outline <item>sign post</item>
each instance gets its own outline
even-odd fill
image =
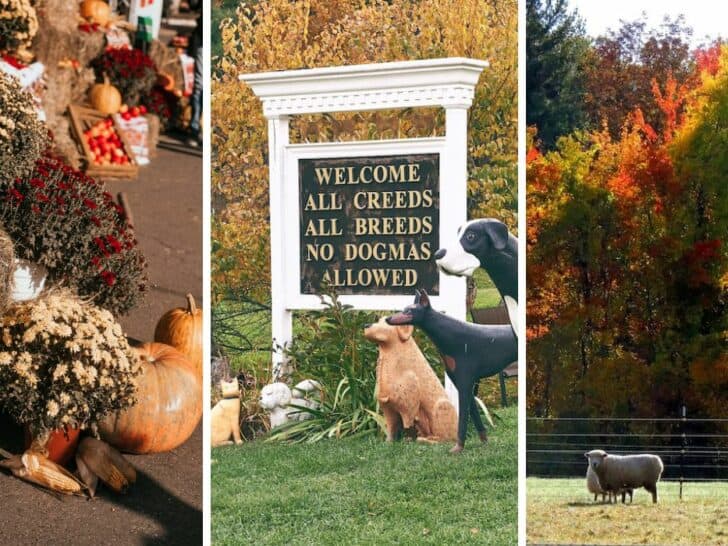
[[[360,309],[398,310],[412,302],[415,288],[426,288],[434,307],[462,320],[466,315],[466,280],[438,273],[434,261],[434,252],[455,236],[456,230],[467,218],[467,115],[481,71],[489,65],[485,61],[462,58],[437,59],[247,74],[239,76],[261,100],[268,123],[270,195],[272,334],[275,345],[284,346],[292,340],[292,310],[322,308],[319,294],[323,282],[334,286],[342,302]],[[435,106],[445,108],[446,137],[309,144],[289,143],[289,120],[292,115],[350,112]],[[284,354],[273,351],[274,378],[284,370]],[[457,392],[446,380],[447,391],[457,408]]]

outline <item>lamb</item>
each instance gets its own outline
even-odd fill
[[[318,394],[320,399],[321,386],[317,381],[308,379],[300,382],[292,390],[286,383],[278,382],[264,386],[260,393],[260,406],[270,412],[270,419],[271,429],[279,426],[290,420],[304,420],[313,417],[310,413],[298,409],[302,407],[317,409],[320,405],[313,395]]]
[[[659,456],[648,454],[628,455],[624,456],[607,454],[604,450],[596,449],[584,454],[597,477],[601,488],[607,492],[622,493],[622,501],[625,502],[625,493],[632,489],[643,487],[652,494],[653,503],[657,503],[657,483],[660,479],[664,466]]]
[[[626,489],[616,492],[603,490],[600,484],[598,477],[590,465],[587,468],[586,479],[588,491],[594,494],[594,501],[598,501],[598,495],[602,494],[602,502],[606,502],[607,494],[611,503],[613,497],[616,502],[616,496],[618,493],[622,493],[624,503],[625,493],[629,493],[631,503],[633,499],[633,489]]]

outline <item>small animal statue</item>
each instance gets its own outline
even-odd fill
[[[242,444],[240,428],[240,395],[239,384],[236,377],[229,381],[221,380],[219,384],[221,388],[223,398],[214,406],[211,412],[211,443],[212,447],[232,444],[230,437],[234,439],[235,444]]]
[[[392,326],[388,324],[384,316],[376,323],[368,325],[364,331],[364,337],[378,344],[379,350],[376,372],[376,393],[386,421],[387,442],[396,439],[403,428],[407,429],[414,425],[418,440],[433,442],[446,441],[455,441],[457,433],[457,414],[442,385],[412,337],[413,325]]]
[[[446,274],[470,277],[479,266],[487,271],[505,302],[512,325],[516,330],[518,297],[518,240],[508,232],[507,226],[497,219],[488,218],[468,221],[457,230],[458,240],[436,251],[434,255],[438,268]]]
[[[319,407],[319,403],[316,399],[317,394],[320,400],[321,386],[317,381],[308,379],[300,382],[292,389],[286,384],[282,382],[276,382],[265,386],[261,389],[259,402],[261,407],[269,411],[271,428],[279,427],[290,420],[303,420],[311,418],[311,414],[301,410],[301,407],[315,409]]]
[[[500,372],[517,359],[517,344],[515,334],[510,325],[480,325],[468,323],[454,318],[432,309],[427,293],[423,290],[417,290],[414,303],[403,310],[385,319],[389,325],[405,325],[410,324],[420,327],[434,343],[440,353],[445,365],[446,372],[458,390],[458,428],[457,443],[450,452],[457,453],[463,450],[469,414],[472,418],[482,442],[487,442],[487,433],[481,419],[475,398],[475,390],[479,379],[491,376]]]

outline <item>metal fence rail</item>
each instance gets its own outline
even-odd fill
[[[561,418],[527,418],[527,475],[531,477],[584,477],[587,467],[584,453],[592,449],[603,449],[607,452],[622,455],[649,452],[660,456],[665,466],[662,480],[679,482],[681,498],[683,482],[696,481],[709,481],[728,482],[728,418],[688,418],[684,407],[679,418],[585,418],[581,417]]]

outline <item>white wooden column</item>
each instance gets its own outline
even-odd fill
[[[284,195],[285,189],[285,179],[283,155],[285,146],[289,145],[289,117],[284,115],[268,116],[269,177],[270,183],[269,194],[270,216],[271,266],[271,291],[272,339],[274,346],[286,346],[292,341],[292,311],[286,307],[286,292],[284,273],[286,271],[284,262],[285,258],[283,228],[286,216]],[[277,381],[286,371],[285,356],[281,350],[274,350],[272,354],[272,363],[273,381]]]
[[[457,230],[467,219],[467,199],[462,198],[467,195],[467,136],[468,102],[445,107],[446,115],[446,150],[441,168],[440,203],[440,248],[444,247],[454,236]],[[443,311],[451,316],[462,320],[466,320],[466,278],[440,274],[440,293],[448,295]],[[445,375],[445,389],[457,412],[459,406],[457,389]]]

